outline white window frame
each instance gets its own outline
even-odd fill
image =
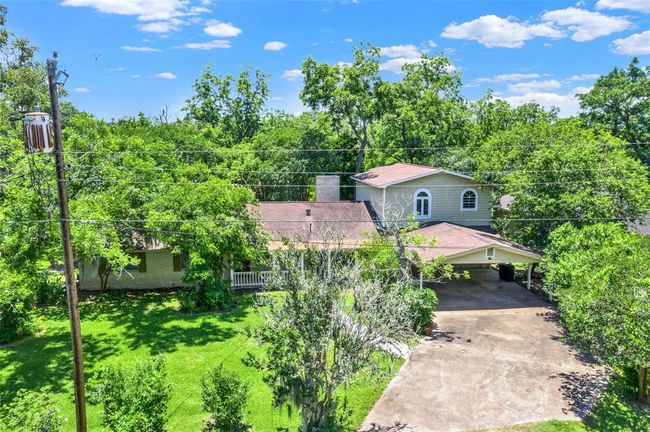
[[[460,197],[460,211],[478,211],[479,203],[479,196],[477,192],[474,188],[466,188],[461,192]],[[475,204],[474,208],[464,208],[463,206],[464,196],[466,192],[467,192],[470,191],[474,193],[475,197]]]
[[[413,214],[416,219],[431,219],[432,203],[432,196],[430,191],[422,188],[416,191],[413,196]],[[426,198],[428,203],[426,215],[418,215],[417,211],[417,207],[418,199],[425,199],[424,197],[418,198],[418,195],[423,192],[428,196]]]
[[[489,260],[493,260],[496,256],[496,248],[494,247],[490,247],[486,248],[486,258]]]

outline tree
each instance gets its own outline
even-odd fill
[[[381,358],[390,358],[404,348],[402,344],[414,335],[412,328],[414,320],[407,298],[411,286],[401,283],[386,285],[377,279],[365,279],[349,253],[334,244],[329,248],[297,250],[293,247],[276,255],[276,262],[285,272],[276,271],[269,287],[283,291],[281,296],[263,296],[259,308],[264,323],[253,334],[267,350],[263,358],[249,359],[249,364],[262,368],[265,373],[265,380],[272,390],[275,404],[298,408],[301,418],[301,430],[307,432],[338,429],[344,420],[339,415],[343,409],[340,391],[342,385],[352,382],[359,374],[366,372],[365,376],[383,376],[380,365]]]
[[[201,380],[203,406],[204,410],[211,414],[206,423],[205,432],[236,432],[249,430],[249,426],[244,423],[244,409],[248,401],[250,392],[250,387],[241,380],[234,372],[224,370],[223,366],[219,365],[209,371],[208,375]]]
[[[267,76],[257,69],[254,73],[255,79],[251,79],[251,70],[243,70],[236,80],[229,74],[223,77],[213,74],[211,70],[212,66],[208,65],[194,84],[195,95],[186,101],[187,105],[184,110],[188,113],[188,117],[201,123],[222,128],[233,144],[239,143],[254,136],[260,126],[265,104],[269,96],[269,89],[266,81]]]
[[[311,56],[303,62],[302,69],[304,86],[300,96],[304,104],[314,111],[323,110],[329,114],[341,133],[351,133],[356,141],[357,151],[355,166],[355,172],[360,172],[363,166],[365,152],[371,144],[370,137],[370,126],[379,119],[385,110],[390,94],[390,85],[379,77],[380,65],[380,50],[376,47],[370,46],[366,49],[360,48],[354,49],[354,61],[348,65],[332,65],[325,63],[317,63]]]
[[[167,377],[164,361],[160,356],[137,364],[131,368],[127,368],[120,366],[106,366],[99,370],[91,382],[92,390],[90,397],[92,403],[99,403],[103,404],[102,424],[111,432],[164,432],[167,413],[167,408],[170,398],[170,386],[167,382]]]
[[[650,165],[650,146],[642,144],[650,141],[650,67],[640,68],[638,59],[634,57],[626,69],[615,68],[609,73],[600,77],[589,92],[579,95],[581,110],[581,116],[588,125],[596,127],[601,127],[627,142],[632,144],[636,157],[643,161],[646,165]]]
[[[55,406],[51,395],[47,389],[42,389],[38,391],[20,389],[14,398],[9,404],[0,408],[0,432],[62,432],[64,428],[64,418],[59,408]]]
[[[639,398],[650,403],[650,279],[650,238],[626,231],[625,225],[614,223],[600,223],[580,228],[565,223],[551,234],[544,262],[547,268],[546,281],[547,289],[558,299],[560,317],[572,340],[579,346],[611,366],[636,369],[638,377]]]
[[[568,220],[577,225],[583,225],[606,219],[633,221],[646,216],[650,208],[650,186],[647,179],[647,171],[643,165],[628,154],[624,143],[606,133],[600,134],[584,127],[575,119],[549,124],[545,121],[517,125],[510,130],[494,136],[476,153],[479,158],[477,179],[493,185],[497,198],[509,193],[514,199],[509,211],[497,221],[501,230],[506,232],[509,237],[540,250],[546,245],[549,232]]]

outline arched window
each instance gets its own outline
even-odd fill
[[[431,217],[431,195],[429,191],[425,189],[420,189],[414,194],[413,211],[414,215],[416,219],[423,219]]]
[[[462,191],[461,196],[460,211],[476,211],[478,208],[478,197],[477,192],[473,189],[466,189]]]

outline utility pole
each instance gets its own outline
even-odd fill
[[[71,329],[74,372],[76,419],[77,432],[87,432],[85,401],[83,354],[78,303],[78,296],[71,241],[67,192],[66,185],[64,158],[57,84],[58,76],[57,66],[58,62],[58,54],[54,51],[52,59],[48,59],[47,64],[49,91],[51,103],[53,129],[54,135],[54,149],[56,164],[56,171],[60,220],[66,283],[68,306]]]

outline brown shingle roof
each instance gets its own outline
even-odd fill
[[[508,249],[514,252],[541,259],[539,255],[527,248],[514,242],[505,239],[489,227],[467,227],[446,222],[439,222],[426,225],[410,233],[423,236],[429,239],[436,238],[434,247],[411,247],[416,250],[423,260],[428,262],[440,256],[448,258],[479,249],[491,247],[499,247]]]
[[[363,241],[369,239],[371,235],[377,233],[376,227],[368,207],[365,203],[345,201],[333,202],[270,202],[259,202],[252,210],[253,217],[258,217],[261,221],[262,227],[272,235],[271,248],[281,247],[283,238],[298,242],[304,242],[321,245],[327,242],[332,243],[340,241],[345,247],[355,247]]]
[[[471,177],[459,173],[438,168],[405,163],[397,163],[389,165],[374,168],[365,172],[357,174],[351,177],[354,180],[376,187],[381,188],[400,183],[435,174],[443,173],[461,177],[467,179],[471,179]]]

